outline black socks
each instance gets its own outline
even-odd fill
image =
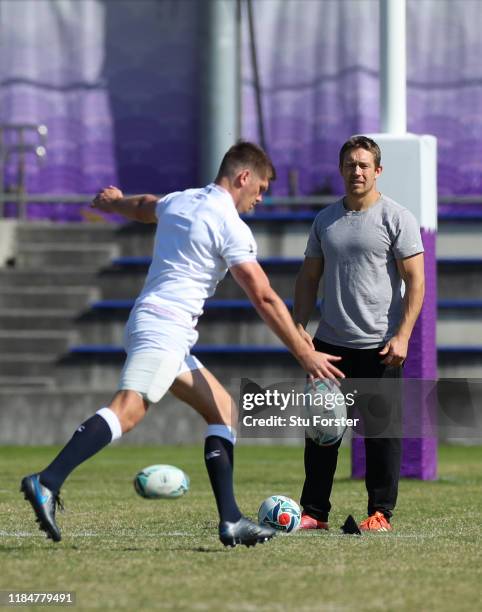
[[[70,440],[58,455],[47,468],[40,472],[40,482],[49,489],[55,492],[59,491],[64,481],[73,470],[84,461],[95,454],[111,442],[112,436],[111,430],[105,419],[97,414],[95,414],[83,423],[76,431]]]
[[[233,484],[233,444],[225,438],[214,435],[210,435],[205,440],[204,454],[206,466],[216,500],[220,521],[237,522],[242,516],[234,497]]]

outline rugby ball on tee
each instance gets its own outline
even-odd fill
[[[189,477],[180,469],[172,465],[158,464],[147,467],[137,473],[134,479],[134,487],[136,491],[141,497],[149,499],[174,499],[183,496],[189,489]]]

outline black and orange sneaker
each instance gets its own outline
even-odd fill
[[[359,524],[360,531],[371,531],[386,532],[392,530],[392,527],[390,523],[383,514],[382,512],[377,511]]]

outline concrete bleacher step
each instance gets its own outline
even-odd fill
[[[438,353],[438,375],[442,378],[475,378],[480,379],[482,371],[482,345],[477,346],[454,345],[450,346],[439,346]]]
[[[482,259],[482,218],[475,216],[473,217],[468,216],[457,218],[439,218],[437,238],[437,257],[452,258]]]
[[[21,353],[15,352],[11,354],[0,353],[0,375],[5,376],[11,376],[24,378],[37,377],[47,377],[54,376],[55,367],[60,356],[56,353],[49,354],[45,352],[37,353]]]
[[[156,226],[152,224],[129,223],[120,225],[115,223],[91,223],[87,222],[77,223],[64,223],[31,222],[23,224],[19,224],[17,228],[17,239],[20,244],[36,244],[36,245],[62,242],[75,245],[86,245],[110,243],[117,245],[124,255],[151,255]]]
[[[58,223],[29,221],[28,223],[19,224],[16,231],[19,244],[56,243],[61,236],[63,243],[78,244],[85,244],[89,245],[98,243],[115,242],[115,237],[119,232],[119,226],[109,223]]]
[[[58,355],[66,352],[69,346],[73,343],[74,337],[72,331],[40,330],[2,330],[0,333],[0,353],[8,355],[19,354],[35,354],[52,353]]]
[[[51,309],[27,308],[3,309],[0,309],[0,329],[14,329],[29,330],[33,331],[38,330],[72,330],[79,312],[77,309]]]
[[[11,390],[18,390],[19,388],[26,389],[34,389],[43,390],[56,388],[55,378],[47,376],[4,376],[0,375],[0,388],[3,392]]]
[[[440,257],[437,263],[437,287],[439,299],[460,299],[471,300],[482,299],[482,258]]]
[[[70,266],[72,267],[46,267],[39,270],[13,268],[0,269],[0,287],[31,287],[54,286],[58,288],[66,286],[78,286],[91,287],[96,285],[97,265],[93,268],[91,267]]]
[[[437,340],[438,344],[449,347],[452,346],[460,346],[473,347],[482,346],[482,300],[440,300],[439,304],[437,322]]]
[[[55,378],[56,384],[58,389],[83,388],[89,390],[116,389],[119,382],[119,377],[125,357],[125,355],[120,345],[115,352],[105,347],[107,352],[97,353],[96,352],[88,354],[72,352],[66,353],[58,359],[54,367],[51,371]]]
[[[119,246],[111,243],[89,244],[73,244],[56,242],[54,243],[22,244],[15,258],[16,266],[22,268],[38,269],[46,266],[67,267],[71,267],[77,265],[81,267],[101,267],[109,262],[114,258],[119,255]]]
[[[99,297],[99,293],[97,289],[91,286],[85,287],[55,286],[43,286],[39,287],[0,287],[0,309],[14,308],[63,309],[84,309],[93,301]]]

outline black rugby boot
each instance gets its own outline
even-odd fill
[[[238,521],[234,522],[223,521],[219,525],[219,538],[224,545],[234,547],[238,544],[248,546],[254,546],[258,543],[263,543],[271,539],[276,535],[276,531],[272,527],[259,525],[245,517],[241,517]]]
[[[63,511],[63,506],[58,495],[40,483],[39,474],[33,474],[22,478],[20,491],[24,493],[25,499],[30,502],[36,516],[36,520],[39,524],[39,528],[45,532],[49,538],[56,542],[61,541],[61,533],[55,521],[56,505]]]

